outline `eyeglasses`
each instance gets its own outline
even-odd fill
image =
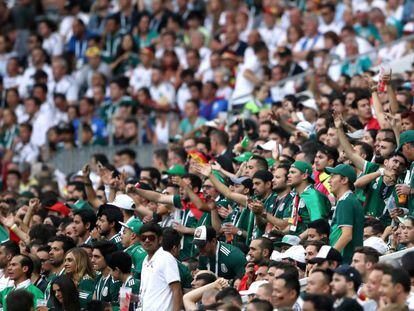
[[[141,235],[141,239],[143,243],[144,242],[147,240],[151,242],[155,241],[156,237],[155,235]]]

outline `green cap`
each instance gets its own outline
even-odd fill
[[[407,143],[411,143],[414,142],[414,130],[408,130],[401,133],[399,143],[399,147],[398,145],[397,151],[400,151],[403,145]]]
[[[79,200],[74,203],[75,204],[67,204],[72,210],[76,211],[86,209],[93,210],[92,206],[90,205],[88,201],[81,200]]]
[[[245,152],[241,154],[233,159],[235,161],[241,163],[246,162],[254,155],[250,152]]]
[[[350,182],[353,183],[356,181],[357,177],[357,176],[354,169],[349,165],[347,164],[340,164],[335,167],[329,167],[325,168],[325,171],[329,174],[331,175],[334,174],[340,175],[344,177],[347,177]]]
[[[129,229],[134,233],[138,235],[140,230],[143,225],[142,221],[141,220],[137,218],[130,219],[127,223],[119,222],[122,226]]]
[[[187,173],[185,167],[181,165],[174,165],[173,167],[164,172],[165,173],[169,175],[183,176],[184,175]]]
[[[311,164],[301,161],[296,161],[290,166],[297,169],[303,173],[307,173],[308,175],[308,179],[310,182],[314,182],[312,175],[313,172]]]

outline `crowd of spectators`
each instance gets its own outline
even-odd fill
[[[1,166],[0,225],[0,302],[3,311],[212,310],[230,311],[313,310],[414,310],[414,63],[405,62],[403,71],[393,62],[413,55],[414,0],[230,0],[68,0],[0,0],[0,148]],[[87,163],[79,163],[79,170],[66,175],[50,162],[56,154],[94,146],[120,146],[114,156],[95,152]],[[137,147],[154,149],[151,163],[144,163]]]

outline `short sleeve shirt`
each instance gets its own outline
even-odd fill
[[[142,267],[142,263],[145,258],[147,254],[145,250],[142,247],[140,243],[137,243],[130,246],[124,250],[124,252],[131,256],[132,262],[132,269],[134,272],[134,276],[138,278],[139,278],[141,273]]]
[[[341,252],[345,263],[351,263],[353,254],[355,248],[363,245],[364,214],[362,206],[353,193],[349,190],[342,198],[338,200],[335,212],[332,221],[330,239],[330,245],[334,246],[339,239],[342,233],[341,227],[347,226],[352,227],[352,239]]]
[[[210,257],[200,256],[199,263],[199,268],[209,270],[215,273],[218,277],[222,277],[228,279],[240,278],[244,275],[245,269],[245,265],[247,262],[244,253],[238,248],[229,244],[221,242],[218,242],[216,248],[216,253],[214,257]]]

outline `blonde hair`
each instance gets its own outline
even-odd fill
[[[92,264],[87,253],[84,249],[78,247],[70,249],[66,255],[66,256],[71,253],[74,256],[75,260],[76,271],[73,276],[75,283],[77,283],[86,275],[93,279],[95,278],[95,273],[93,269]]]

